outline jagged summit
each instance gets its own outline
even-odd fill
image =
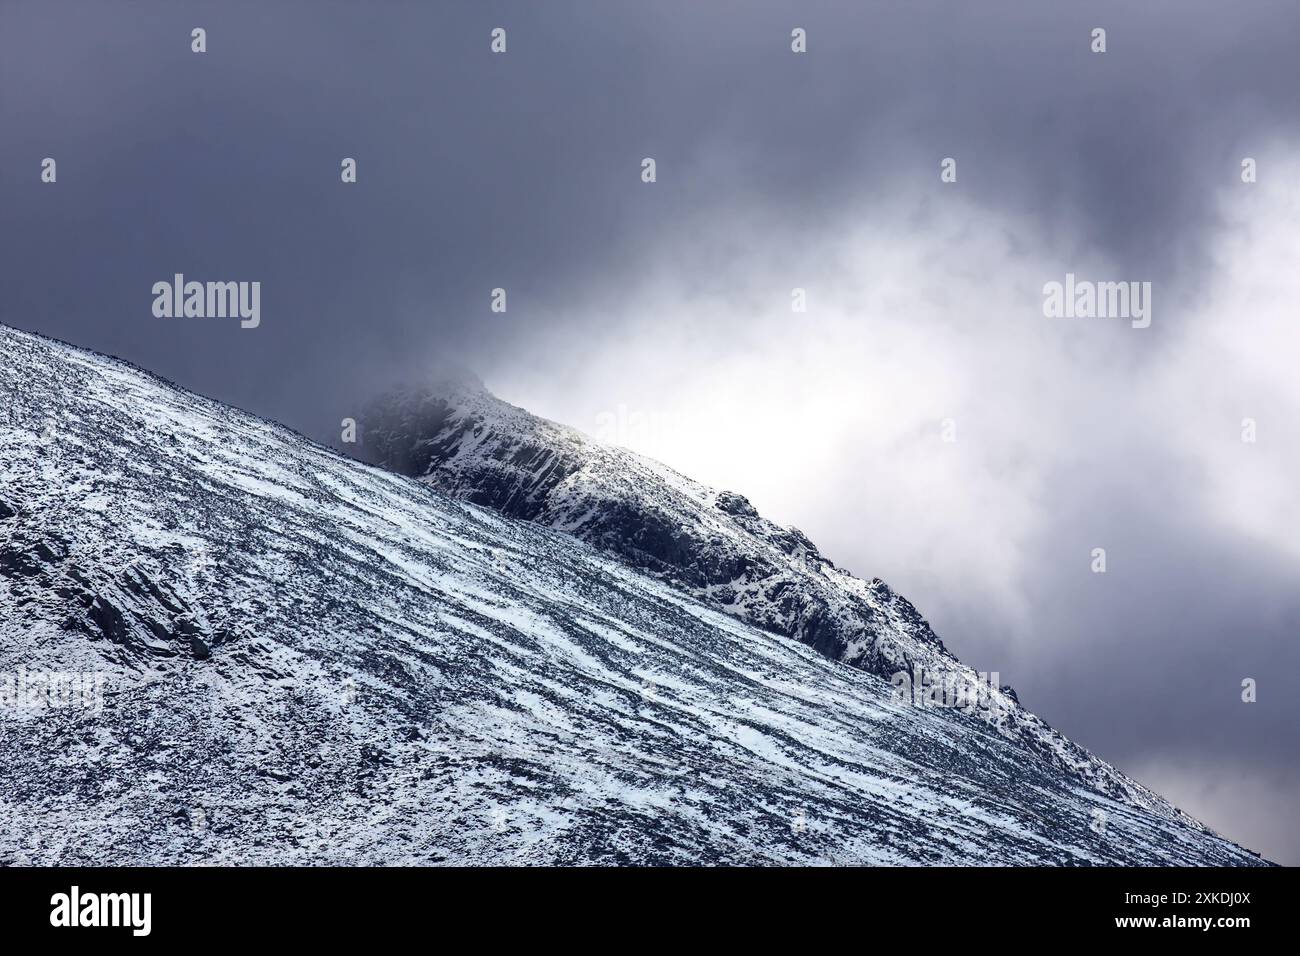
[[[123,363],[0,325],[0,675],[6,706],[0,709],[0,864],[548,864],[946,863],[963,864],[1259,864],[1258,857],[1158,805],[1100,793],[1031,748],[960,712],[902,704],[879,677],[835,662],[793,639],[751,625],[569,535],[457,500],[413,480],[348,459],[285,428],[174,387]],[[103,690],[75,703],[38,690],[55,674],[92,674]],[[711,498],[698,520],[758,521],[729,497],[720,511]]]
[[[395,391],[373,402],[363,421],[363,441],[369,460],[464,500],[568,533],[742,621],[798,640],[830,658],[889,680],[900,674],[967,687],[983,684],[980,674],[955,658],[912,604],[877,577],[866,582],[833,565],[802,532],[765,520],[742,494],[709,488],[658,462],[529,413],[474,385],[438,385]],[[1021,743],[1097,790],[1164,813],[1179,814],[1166,801],[1067,739],[1021,705],[1011,686],[988,687],[986,705],[971,710],[1000,733]]]

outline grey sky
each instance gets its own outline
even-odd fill
[[[602,411],[633,423],[614,436],[701,479],[737,488],[777,520],[799,524],[837,562],[907,593],[963,660],[1001,673],[1044,718],[1238,840],[1280,861],[1300,864],[1299,803],[1300,517],[1291,488],[1300,424],[1292,313],[1300,172],[1300,8],[1293,2],[1028,3],[882,2],[227,3],[2,1],[0,21],[0,320],[127,358],[182,384],[333,442],[340,419],[383,384],[450,358],[473,366],[501,396],[592,432]],[[1055,325],[1041,315],[1041,285],[1072,271],[1090,278],[1149,280],[1156,290],[1151,329],[1095,319]],[[153,318],[150,287],[177,271],[195,279],[262,281],[262,325]],[[1241,157],[1258,157],[1260,183],[1240,184]],[[808,288],[809,314],[789,314],[791,287]],[[1240,678],[1260,680],[1259,703],[1240,703]],[[341,157],[359,160],[359,183],[339,183]],[[939,159],[958,159],[958,183],[939,184]],[[1243,416],[1259,419],[1259,444],[1239,442]],[[1108,574],[1089,573],[1089,550],[1107,547]],[[508,54],[488,52],[492,27],[508,29]],[[488,311],[494,286],[508,288],[509,313]],[[58,159],[57,185],[38,181],[44,156]],[[808,54],[789,52],[792,27],[808,30]],[[657,158],[659,182],[638,181],[643,156]],[[1089,52],[1089,30],[1107,28],[1108,52]],[[192,27],[208,30],[208,53],[190,53]],[[939,421],[952,417],[959,441],[939,442]]]

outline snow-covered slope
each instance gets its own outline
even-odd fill
[[[988,680],[953,656],[912,604],[877,578],[866,582],[835,566],[797,528],[783,528],[761,517],[741,494],[706,487],[653,460],[594,440],[574,429],[538,417],[496,398],[469,376],[441,378],[428,387],[398,389],[374,402],[364,420],[364,444],[369,460],[422,481],[457,498],[564,531],[738,619],[796,639],[831,658],[889,680],[897,675],[902,693],[930,682],[977,698],[969,712],[1100,793],[1164,814],[1178,813],[1166,801],[1066,738],[1023,707],[1010,686],[988,686]]]
[[[11,688],[0,711],[0,863],[425,863],[1259,863],[1259,858],[1187,820],[1097,792],[1049,760],[970,715],[898,702],[882,679],[716,609],[566,534],[460,502],[405,477],[351,461],[276,425],[183,391],[125,364],[0,325],[0,675],[97,674],[105,689],[96,706],[16,707]]]

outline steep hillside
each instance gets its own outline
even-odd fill
[[[279,426],[183,391],[118,361],[0,326],[0,672],[6,679],[0,718],[0,863],[1029,863],[1252,864],[1260,859],[1185,819],[1092,789],[1042,755],[963,712],[899,703],[882,679],[719,610],[566,534],[461,502],[406,478],[345,459]],[[58,674],[87,679],[80,697],[46,693]]]
[[[464,377],[439,381],[429,388],[396,390],[373,403],[364,420],[364,447],[369,460],[421,481],[456,498],[563,531],[737,619],[798,640],[834,660],[896,682],[902,693],[948,700],[1097,791],[1164,814],[1178,813],[1169,803],[1069,740],[1021,705],[1012,687],[997,684],[953,656],[912,604],[877,578],[866,582],[833,565],[802,532],[764,520],[742,494],[710,488],[646,457],[596,441],[576,430],[532,415],[495,397],[475,381]]]

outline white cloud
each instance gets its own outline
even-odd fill
[[[706,482],[742,491],[775,520],[802,525],[832,558],[861,574],[934,581],[943,588],[995,602],[1008,622],[1023,629],[1034,569],[1026,567],[1025,543],[1045,520],[1044,483],[1080,456],[1081,445],[1125,441],[1099,430],[1099,422],[1129,419],[1125,390],[1106,387],[1130,362],[1125,352],[1156,347],[1148,331],[1107,319],[1050,320],[1042,315],[1042,285],[1070,270],[1109,277],[1115,268],[1056,252],[953,193],[952,198],[859,209],[794,236],[753,209],[721,221],[684,224],[682,234],[643,275],[575,307],[575,313],[602,316],[540,363],[532,356],[505,373],[507,398],[595,433],[602,411],[628,423],[614,438]],[[807,289],[808,312],[791,312],[791,289]],[[949,418],[957,441],[942,440]]]
[[[1213,242],[1213,271],[1192,332],[1183,337],[1163,369],[1152,399],[1165,409],[1171,440],[1199,468],[1204,477],[1198,488],[1205,516],[1235,533],[1242,534],[1300,560],[1300,500],[1295,490],[1300,467],[1300,249],[1300,163],[1283,161],[1280,150],[1276,161],[1263,163],[1269,174],[1254,185],[1239,184],[1222,196],[1224,226]],[[1248,417],[1256,422],[1257,440],[1252,444],[1242,442],[1242,421]]]

